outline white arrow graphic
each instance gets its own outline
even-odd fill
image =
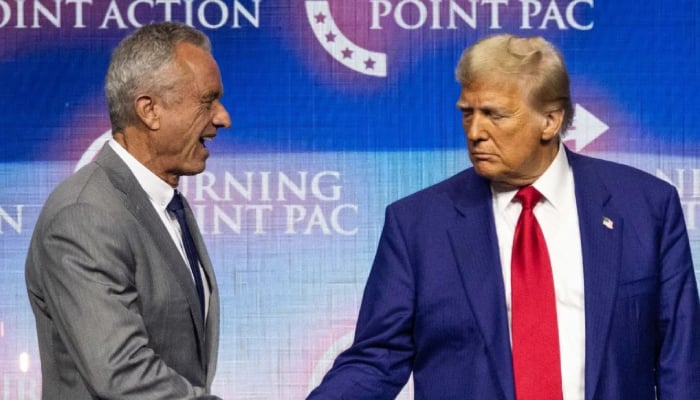
[[[333,58],[347,67],[353,70],[366,75],[381,77],[385,77],[387,72],[387,58],[385,53],[375,52],[362,48],[351,41],[342,33],[336,24],[331,14],[329,5],[327,0],[315,1],[306,1],[306,12],[309,23],[317,39],[322,46]]]
[[[563,139],[567,142],[574,142],[573,147],[575,151],[581,150],[609,129],[609,126],[607,125],[579,104],[575,104],[575,117],[572,126],[567,132]]]

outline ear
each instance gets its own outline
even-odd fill
[[[542,140],[548,141],[555,137],[559,132],[563,123],[564,113],[564,109],[559,109],[546,112],[544,115],[543,127],[542,132]]]
[[[159,109],[154,98],[147,95],[141,95],[134,102],[136,113],[141,122],[151,130],[158,130],[160,127],[160,120]]]

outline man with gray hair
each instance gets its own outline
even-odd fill
[[[166,22],[143,27],[121,42],[112,55],[105,85],[113,136],[93,161],[60,184],[48,198],[34,229],[26,264],[26,281],[30,301],[36,320],[42,368],[43,399],[167,399],[218,398],[209,394],[216,367],[219,335],[219,294],[211,262],[189,206],[177,189],[180,176],[202,173],[209,153],[205,143],[215,137],[218,129],[230,127],[230,116],[220,100],[223,90],[219,69],[211,54],[209,39],[201,32],[182,24]]]
[[[340,354],[320,385],[309,395],[308,400],[352,399],[394,399],[412,373],[416,400],[480,399],[527,400],[611,400],[698,399],[700,395],[700,306],[687,233],[677,192],[671,185],[637,169],[572,153],[562,144],[562,135],[574,120],[568,75],[560,53],[543,38],[523,38],[505,34],[485,38],[464,51],[455,72],[462,89],[456,104],[461,113],[472,168],[389,205],[375,260],[367,282],[352,346]]]

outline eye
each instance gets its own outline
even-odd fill
[[[490,119],[496,121],[501,119],[505,117],[504,115],[494,110],[484,110],[484,115],[486,116]]]
[[[208,110],[211,110],[213,106],[214,100],[207,100],[202,102],[203,106]]]
[[[220,96],[219,93],[215,92],[208,92],[199,99],[201,99],[201,103],[205,108],[205,109],[209,111],[213,109],[214,108],[214,104],[219,101]]]

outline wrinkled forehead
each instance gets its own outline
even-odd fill
[[[214,69],[218,71],[218,67],[210,52],[191,43],[183,42],[177,44],[175,48],[175,58],[181,65],[185,65],[191,69],[196,70],[212,70]]]
[[[182,43],[177,45],[175,55],[175,59],[178,66],[184,76],[191,80],[205,82],[210,82],[214,84],[220,84],[221,78],[218,65],[210,52],[197,46],[187,43]]]

